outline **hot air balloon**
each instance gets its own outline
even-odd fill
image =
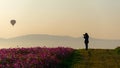
[[[13,27],[16,23],[16,20],[11,20],[10,22]]]

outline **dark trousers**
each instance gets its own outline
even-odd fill
[[[87,40],[84,41],[85,45],[85,49],[88,50],[88,45],[89,41]]]
[[[85,49],[88,50],[88,43],[85,43]]]

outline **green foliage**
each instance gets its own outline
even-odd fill
[[[71,66],[75,64],[80,62],[82,58],[82,57],[79,51],[78,50],[74,50],[70,57],[68,57],[68,58],[63,60],[60,66],[60,68],[71,68]]]
[[[72,65],[69,66],[72,66],[68,68],[120,68],[120,55],[118,54],[116,54],[118,53],[114,51],[116,51],[120,52],[120,48],[116,48],[115,50],[113,49],[90,49],[87,51],[83,49],[76,50],[74,53],[75,53],[74,58],[72,62]],[[78,54],[79,52],[79,56],[75,54]]]
[[[114,50],[119,54],[120,54],[120,47],[118,47]]]

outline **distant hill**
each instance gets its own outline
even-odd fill
[[[32,34],[30,35],[26,35],[12,38],[6,39],[2,39],[1,37],[0,42],[0,48],[4,48],[17,47],[33,47],[40,46],[44,47],[42,46],[51,47],[57,47],[59,46],[70,47],[78,49],[78,48],[82,49],[80,48],[84,48],[84,39],[82,37],[74,38],[76,37],[64,36],[57,36],[53,35],[37,34]],[[120,40],[108,40],[100,39],[90,38],[89,48],[90,46],[90,48],[94,48],[109,49],[113,49],[117,47],[118,46],[120,46]]]

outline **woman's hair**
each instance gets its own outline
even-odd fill
[[[87,35],[88,35],[88,33],[84,33]]]

